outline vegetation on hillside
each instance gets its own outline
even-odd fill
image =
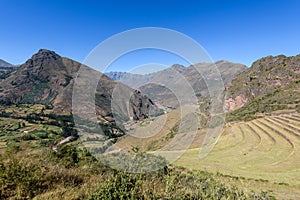
[[[233,111],[228,114],[227,121],[238,121],[242,120],[247,121],[254,119],[264,114],[270,114],[274,111],[281,110],[289,110],[300,111],[299,107],[300,107],[300,55],[292,57],[279,56],[275,57],[270,56],[256,61],[249,70],[241,74],[233,79],[231,86],[227,88],[228,97],[233,97],[240,96],[244,97],[247,103],[242,107]]]
[[[19,105],[10,107],[2,107],[0,122],[0,128],[1,132],[0,139],[0,151],[2,152],[0,156],[0,199],[30,199],[34,198],[39,199],[223,199],[268,199],[273,198],[267,193],[263,192],[258,194],[250,191],[245,191],[237,186],[226,183],[226,180],[220,181],[219,175],[215,175],[202,171],[191,171],[171,166],[167,166],[159,170],[154,172],[134,174],[115,170],[104,165],[93,157],[85,148],[81,146],[79,140],[75,140],[63,145],[57,146],[56,152],[51,147],[67,136],[72,135],[73,125],[70,119],[66,116],[55,116],[46,113],[50,112],[42,105]],[[157,160],[153,164],[147,155],[137,150],[135,154],[135,163],[148,161],[147,165],[157,164]],[[165,162],[163,158],[157,157],[161,162]],[[64,132],[67,130],[71,132]]]
[[[228,199],[270,199],[271,197],[266,193],[257,194],[253,192],[245,192],[237,187],[228,185],[224,182],[218,182],[216,176],[203,171],[189,171],[179,168],[167,167],[155,172],[139,174],[132,174],[114,170],[103,165],[87,153],[68,145],[64,146],[56,153],[48,149],[41,149],[37,150],[33,153],[33,149],[20,145],[19,148],[9,148],[0,158],[0,197],[4,199],[8,198],[25,199],[30,199],[36,197],[36,199],[141,199],[219,199],[223,198]]]

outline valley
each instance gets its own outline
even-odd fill
[[[136,191],[138,196],[149,198],[164,198],[171,195],[188,195],[194,198],[217,198],[221,190],[226,190],[222,197],[244,199],[273,199],[296,199],[300,194],[300,156],[299,71],[299,55],[295,57],[269,57],[260,59],[248,69],[241,65],[224,61],[216,62],[225,85],[226,96],[224,100],[219,96],[209,96],[209,89],[200,84],[203,80],[196,73],[194,68],[175,65],[163,71],[148,75],[126,75],[127,84],[135,88],[134,89],[106,76],[70,59],[62,57],[52,51],[42,49],[23,64],[5,73],[7,77],[0,78],[0,137],[1,167],[3,189],[0,194],[5,197],[34,198],[32,197],[59,199],[61,193],[67,192],[66,199],[70,199],[72,194],[65,191],[66,187],[73,191],[80,188],[74,195],[92,199],[102,194],[110,196],[111,192],[105,192],[105,188],[114,189],[117,195],[124,194],[132,195],[132,190]],[[100,84],[96,87],[95,102],[96,121],[81,117],[88,116],[88,107],[81,107],[79,103],[74,108],[71,97],[77,73],[82,66],[90,75],[79,78],[81,84],[85,84],[92,77],[101,76]],[[174,83],[178,74],[192,84],[197,95],[192,105],[189,101],[180,101],[166,88],[147,83],[159,78],[161,82],[172,82],[180,89],[181,80]],[[116,93],[121,97],[131,96],[127,108],[124,103],[112,106],[113,98]],[[210,77],[215,77],[210,73],[209,65],[201,63],[193,66],[202,70]],[[173,183],[168,180],[179,179],[180,189],[172,188],[176,193],[165,192]],[[131,85],[130,81],[135,80],[139,83],[145,79],[145,87],[140,89]],[[71,177],[58,184],[51,177],[61,178],[67,175]],[[89,94],[81,88],[78,94],[84,100]],[[223,100],[225,113],[214,114],[219,108]],[[200,180],[205,180],[209,186],[204,188],[196,183]],[[125,185],[111,186],[120,183],[117,177],[126,180]],[[25,170],[32,165],[37,166],[31,174]],[[35,189],[30,189],[32,182],[38,182]],[[184,180],[190,176],[194,179],[188,183]],[[119,190],[123,187],[130,187],[127,192]],[[160,169],[154,173],[149,169],[156,169],[160,165]],[[19,173],[23,174],[21,179],[14,177]],[[114,87],[120,88],[119,93],[114,92]],[[153,186],[160,183],[162,190]],[[154,196],[142,191],[152,191]],[[217,107],[213,108],[213,102],[218,102]],[[107,182],[102,183],[105,177],[109,177]],[[134,185],[127,186],[132,180]],[[133,175],[138,172],[145,175]],[[49,186],[43,186],[46,180]],[[203,189],[191,189],[197,186]],[[162,180],[159,173],[164,173]],[[215,193],[210,190],[219,191]]]
[[[300,0],[249,0],[129,1],[114,0],[38,1],[5,0],[0,3],[1,10],[0,57],[0,200],[300,200],[300,11]]]

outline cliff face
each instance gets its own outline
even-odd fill
[[[72,95],[74,83],[79,69],[83,67],[90,71],[94,74],[101,77],[97,87],[95,95],[96,109],[97,114],[104,116],[111,115],[111,99],[114,88],[118,83],[112,80],[106,76],[90,68],[70,59],[62,57],[52,51],[43,49],[35,54],[8,77],[0,81],[0,104],[12,104],[23,103],[32,104],[39,103],[53,106],[53,113],[67,115],[72,114]],[[132,96],[129,107],[131,117],[136,120],[150,116],[149,115],[150,106],[156,108],[152,101],[142,94],[135,91],[127,86],[122,86],[124,93],[132,94]]]

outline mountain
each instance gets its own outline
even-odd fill
[[[16,66],[14,66],[11,64],[5,61],[0,59],[0,80],[3,79],[4,79],[10,75],[12,71],[14,71],[16,68]]]
[[[187,83],[191,86],[191,88],[198,98],[208,96],[208,91],[204,80],[199,72],[200,72],[209,76],[214,76],[210,72],[212,65],[216,65],[219,70],[225,86],[226,85],[229,84],[233,77],[247,70],[247,68],[245,65],[228,62],[223,60],[215,63],[201,63],[185,67],[181,65],[174,65],[164,70],[157,72],[144,75],[134,74],[123,72],[114,72],[106,73],[106,75],[113,79],[121,82],[133,88],[137,88],[157,103],[162,105],[166,107],[178,107],[179,103],[176,96],[172,90],[172,88],[175,90],[179,90],[182,88],[182,84]]]
[[[0,60],[0,68],[6,68],[13,67],[13,65],[1,59]]]
[[[300,55],[288,57],[280,55],[275,57],[271,56],[265,57],[254,62],[247,72],[242,73],[233,79],[231,85],[227,88],[228,94],[228,98],[226,101],[226,106],[227,110],[233,112],[234,115],[247,117],[256,113],[269,113],[276,110],[286,110],[284,109],[292,110],[299,109],[300,97]]]
[[[72,114],[72,95],[75,79],[80,68],[90,72],[96,76],[101,77],[96,89],[95,96],[96,110],[97,114],[106,117],[111,117],[111,102],[114,89],[116,86],[122,87],[123,94],[132,94],[128,109],[130,116],[134,119],[148,118],[150,109],[155,110],[157,108],[151,100],[139,92],[112,80],[101,73],[70,59],[61,56],[52,51],[41,49],[28,60],[24,64],[20,65],[17,69],[4,79],[0,80],[0,103],[8,105],[13,104],[40,104],[51,105],[54,114],[63,115],[68,115]],[[82,95],[85,95],[83,91]]]
[[[171,67],[164,70],[152,73],[141,75],[143,74],[134,74],[126,72],[111,72],[105,73],[106,75],[112,79],[123,83],[133,88],[137,88],[150,82],[158,77],[163,76],[167,74],[171,71],[173,71],[175,70],[179,72],[182,72],[185,68],[184,66],[176,64],[175,64],[171,66]]]

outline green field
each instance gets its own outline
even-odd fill
[[[293,114],[286,115],[266,117],[247,122],[243,122],[232,124],[228,124],[223,131],[222,135],[213,150],[203,159],[199,158],[200,148],[191,148],[174,164],[192,169],[207,170],[213,172],[218,172],[222,174],[241,178],[254,181],[252,188],[260,187],[255,181],[265,182],[260,186],[275,191],[279,197],[285,199],[285,197],[293,199],[300,197],[300,115]],[[247,183],[251,185],[251,181]]]

